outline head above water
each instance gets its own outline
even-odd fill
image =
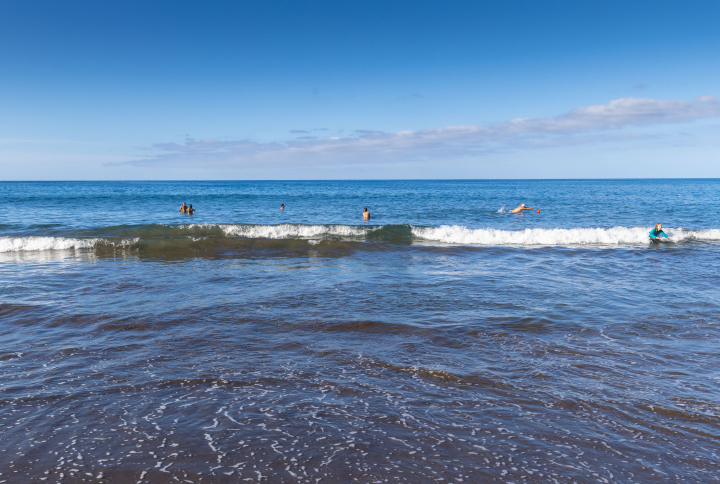
[[[364,209],[364,212],[367,212],[368,210],[366,206]]]
[[[655,230],[658,231],[662,230],[662,225],[661,223],[657,223],[655,226]]]

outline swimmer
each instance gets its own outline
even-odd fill
[[[668,237],[664,232],[662,229],[662,225],[661,223],[657,223],[653,230],[650,231],[649,235],[652,240],[657,240],[658,236],[662,235],[663,236],[667,239]]]
[[[186,211],[187,211],[188,214],[192,215],[194,213],[195,209],[194,210],[192,204],[190,204]]]
[[[370,213],[367,208],[364,208],[363,216],[363,220],[366,221],[368,221],[370,218]]]
[[[532,210],[532,207],[526,207],[525,204],[521,204],[521,205],[512,210],[510,213],[522,213],[523,210]]]
[[[280,209],[281,211],[284,210],[285,206],[284,204],[281,204]]]
[[[185,202],[184,201],[178,211],[184,213],[186,213],[188,208],[187,207]]]

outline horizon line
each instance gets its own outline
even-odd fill
[[[322,179],[274,179],[268,178],[242,179],[136,179],[73,179],[45,180],[41,179],[5,180],[0,180],[0,183],[27,183],[40,182],[44,183],[61,182],[249,182],[253,181],[274,182],[331,182],[335,181],[358,182],[403,181],[601,181],[624,180],[720,180],[720,177],[646,177],[642,178],[634,177],[600,177],[596,178],[399,178],[353,179],[334,178]]]

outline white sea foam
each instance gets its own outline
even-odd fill
[[[644,244],[648,242],[651,228],[639,227],[587,228],[559,229],[529,229],[514,231],[491,229],[470,229],[464,226],[453,225],[437,227],[413,227],[412,231],[414,236],[421,239],[451,244],[492,246],[501,245],[521,246],[530,245],[553,246],[589,245],[631,245]],[[720,229],[714,229],[695,231],[683,231],[675,229],[665,229],[669,236],[668,242],[678,242],[686,240],[694,240],[707,241],[720,240]]]
[[[493,229],[470,229],[464,226],[453,225],[436,227],[411,227],[412,235],[418,239],[449,244],[470,245],[514,245],[518,246],[531,245],[559,246],[582,245],[634,245],[648,243],[651,227],[581,228],[565,229],[528,229],[517,231]],[[382,229],[382,226],[312,225],[279,224],[281,225],[221,225],[223,232],[228,236],[253,238],[288,239],[311,239],[314,244],[326,238],[363,238],[373,231]],[[688,240],[709,241],[720,240],[720,229],[714,229],[695,231],[686,231],[675,229],[665,229],[669,236],[668,242],[679,242]]]
[[[251,238],[265,238],[276,239],[293,238],[344,237],[362,237],[372,230],[380,227],[365,227],[342,225],[307,225],[282,224],[278,225],[223,225],[221,227],[226,235],[231,236]]]
[[[639,245],[648,243],[650,227],[577,228],[567,229],[546,229],[504,230],[485,228],[473,229],[458,225],[447,225],[438,227],[409,227],[415,239],[432,243],[483,246],[556,246]],[[326,239],[364,239],[370,234],[388,226],[307,225],[281,224],[277,225],[215,225],[207,227],[219,227],[225,236],[263,239],[303,239],[314,245]],[[0,253],[18,252],[78,250],[90,250],[100,247],[126,247],[138,242],[140,238],[125,239],[85,238],[35,236],[31,237],[0,237]],[[720,229],[693,230],[664,229],[671,238],[663,241],[669,243],[688,241],[720,241]],[[208,236],[191,236],[192,241],[203,241]]]
[[[137,241],[139,239],[127,239],[115,242],[109,242],[104,239],[96,238],[81,239],[77,238],[32,236],[34,237],[0,237],[0,253],[5,252],[40,251],[75,250],[85,250],[92,249],[100,244],[104,244],[118,246],[127,246]]]
[[[705,230],[692,231],[676,230],[670,230],[668,234],[678,241],[683,240],[713,241],[720,241],[720,229],[707,229]]]

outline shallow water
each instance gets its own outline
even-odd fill
[[[1,183],[0,230],[0,482],[294,482],[717,482],[720,469],[719,306],[720,215],[702,208],[719,203],[719,180],[627,181],[365,182]],[[651,245],[646,234],[658,220],[669,228],[670,241]],[[523,202],[542,211],[521,216],[498,212]],[[183,200],[199,210],[192,218],[174,212]],[[357,220],[364,205],[374,214],[368,226]],[[589,205],[572,205],[575,198],[595,200]]]

